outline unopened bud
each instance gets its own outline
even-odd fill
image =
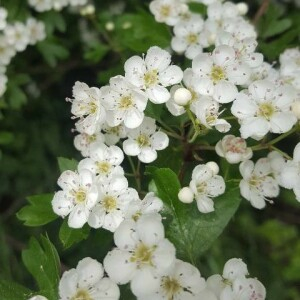
[[[179,200],[184,203],[189,203],[193,202],[194,196],[193,192],[192,191],[189,187],[185,187],[183,188],[179,191],[178,196]]]
[[[175,103],[181,106],[183,106],[187,105],[192,98],[192,94],[191,93],[188,89],[184,88],[179,88],[175,91],[174,95],[174,99]]]
[[[212,161],[209,162],[207,162],[206,165],[213,173],[215,175],[219,173],[219,166],[217,165],[218,164]]]
[[[241,2],[237,4],[237,8],[239,12],[240,15],[246,15],[248,11],[248,5],[246,3],[242,2]]]
[[[300,101],[296,101],[294,102],[293,102],[291,107],[292,109],[293,114],[298,118],[299,121],[300,117]]]
[[[109,31],[113,31],[115,28],[115,24],[112,22],[107,22],[105,25],[106,30]]]

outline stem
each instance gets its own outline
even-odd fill
[[[265,14],[269,6],[270,2],[270,0],[263,0],[261,5],[255,15],[253,20],[253,24],[256,25],[261,17]]]
[[[193,143],[199,134],[199,131],[195,130],[195,131],[191,139],[188,140],[189,143]]]
[[[135,167],[134,163],[131,157],[127,155],[128,160],[130,164],[133,174],[135,178],[136,183],[138,192],[142,191],[141,190],[141,186],[140,171],[140,163],[139,159],[138,162],[137,167]]]
[[[273,150],[274,150],[279,153],[284,157],[289,160],[292,160],[292,157],[291,157],[286,153],[276,147],[272,145],[269,147]]]

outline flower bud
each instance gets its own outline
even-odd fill
[[[246,15],[248,11],[248,5],[246,3],[242,2],[241,2],[237,4],[237,8],[239,12],[240,15]]]
[[[207,162],[206,165],[209,169],[211,169],[214,175],[217,175],[219,171],[219,166],[217,165],[218,164],[212,161],[209,162]]]
[[[192,95],[190,91],[188,89],[184,88],[179,88],[175,91],[174,95],[174,99],[175,103],[181,106],[183,106],[187,105],[190,100],[192,99]]]
[[[116,28],[115,27],[114,23],[110,21],[111,22],[107,22],[105,25],[106,30],[108,31],[112,31]]]
[[[178,196],[179,200],[184,203],[191,203],[193,201],[194,197],[194,195],[192,191],[189,187],[185,187],[183,188],[179,191]]]
[[[293,102],[291,106],[293,114],[297,117],[298,121],[300,118],[300,101],[297,101]]]

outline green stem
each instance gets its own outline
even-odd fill
[[[131,157],[127,155],[128,160],[130,164],[133,174],[134,175],[137,187],[137,191],[139,192],[141,191],[141,187],[140,170],[140,162],[138,159],[138,163],[136,168],[134,164],[134,163]]]
[[[272,145],[273,145],[280,141],[291,134],[297,131],[298,130],[298,126],[293,127],[291,130],[290,130],[287,132],[283,134],[282,134],[276,138],[272,140],[267,144]]]
[[[291,157],[286,153],[276,147],[272,145],[271,144],[270,148],[275,151],[279,153],[284,157],[289,160],[292,160],[292,157]]]

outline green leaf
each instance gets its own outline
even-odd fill
[[[166,235],[176,246],[177,252],[177,256],[182,259],[187,260],[196,265],[201,255],[210,248],[213,243],[222,232],[238,208],[240,201],[239,189],[237,184],[227,183],[226,192],[221,196],[214,199],[215,205],[215,211],[208,214],[204,214],[199,212],[195,203],[188,205],[181,203],[178,199],[178,193],[180,189],[180,184],[176,174],[169,169],[157,169],[153,168],[147,168],[148,173],[151,173],[158,191],[158,196],[163,200],[167,207],[165,211]]]
[[[1,300],[26,300],[32,296],[33,292],[25,287],[17,283],[5,280],[0,280],[0,290]]]
[[[30,226],[39,226],[44,225],[54,220],[59,217],[53,212],[51,202],[53,198],[53,194],[43,194],[41,195],[36,195],[28,197],[27,198],[29,205],[23,207],[17,214],[18,219],[24,222],[25,225]]]
[[[35,279],[37,283],[40,290],[39,293],[44,296],[51,300],[57,300],[58,294],[58,285],[60,278],[60,268],[59,257],[57,252],[54,246],[47,237],[41,236],[41,244],[35,238],[31,238],[29,244],[29,248],[23,251],[22,252],[22,256],[23,262],[27,269]]]
[[[54,67],[56,66],[58,60],[66,59],[69,55],[69,51],[64,47],[57,41],[47,39],[43,41],[38,43],[37,46],[38,49],[43,56],[45,60],[49,65],[49,66]]]
[[[2,145],[9,144],[14,140],[14,136],[11,132],[5,131],[1,131],[0,134],[0,144]]]
[[[62,157],[58,157],[58,163],[60,171],[63,172],[67,170],[75,171],[77,168],[78,162],[74,159],[70,159]]]
[[[66,23],[62,14],[60,13],[62,12],[52,11],[48,11],[44,13],[43,12],[41,20],[45,23],[47,36],[51,35],[55,29],[56,29],[61,32],[65,32],[66,30]]]
[[[288,29],[292,26],[292,21],[289,19],[284,19],[273,22],[272,22],[265,31],[262,37],[265,38],[271,37],[276,35],[282,33]]]
[[[85,52],[84,54],[84,58],[89,61],[96,63],[100,62],[108,52],[110,49],[108,46],[97,41],[97,42],[92,44]]]
[[[207,6],[202,3],[200,3],[192,2],[188,4],[190,11],[194,12],[195,13],[203,15],[206,14],[207,10]]]
[[[78,229],[70,228],[68,225],[67,219],[65,219],[61,226],[59,233],[59,237],[65,249],[66,249],[79,242],[85,239],[89,236],[90,228],[87,224],[82,228]]]

